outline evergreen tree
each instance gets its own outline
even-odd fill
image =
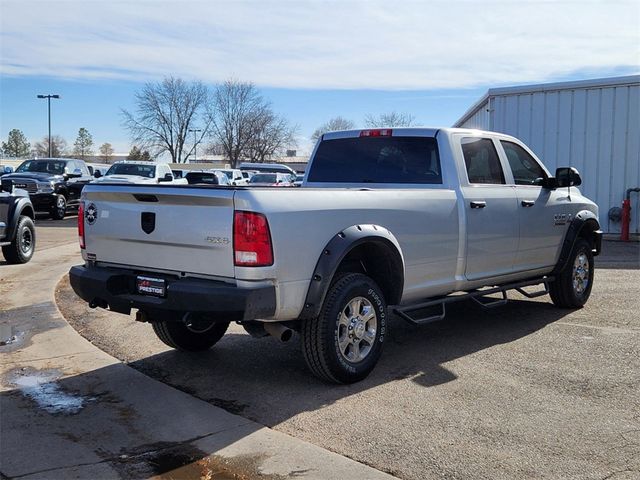
[[[18,129],[13,129],[9,132],[7,142],[2,142],[2,152],[9,157],[26,157],[30,155],[30,145],[22,131]]]
[[[91,134],[83,127],[79,129],[77,138],[74,143],[73,155],[78,157],[84,160],[86,157],[91,156],[94,152],[90,149],[93,145],[93,140]]]

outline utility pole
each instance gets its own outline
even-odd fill
[[[203,130],[199,129],[190,129],[187,131],[195,133],[194,134],[194,163],[196,163],[197,157],[197,133],[201,132]]]
[[[52,151],[51,130],[51,113],[50,102],[51,98],[60,99],[60,95],[56,94],[49,94],[47,95],[37,95],[37,98],[42,99],[46,98],[48,101],[48,151],[49,149],[48,155],[51,159],[52,155]]]

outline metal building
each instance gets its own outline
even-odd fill
[[[583,178],[582,192],[599,204],[601,225],[605,232],[620,233],[621,223],[607,219],[611,207],[620,207],[627,189],[640,187],[640,75],[622,77],[491,89],[458,120],[454,126],[495,131],[515,136],[527,144],[553,173],[558,166],[575,166]],[[640,207],[637,194],[630,197],[632,206],[630,232],[640,233]]]

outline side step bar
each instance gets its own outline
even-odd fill
[[[484,308],[491,308],[502,306],[508,302],[506,292],[514,289],[528,298],[535,298],[549,293],[549,283],[556,279],[552,276],[546,276],[528,280],[506,284],[482,290],[473,290],[460,295],[450,295],[439,297],[423,302],[402,306],[391,306],[391,310],[397,315],[409,323],[416,325],[422,325],[442,320],[446,317],[446,305],[450,303],[462,301],[471,299]],[[439,313],[416,319],[410,314],[430,307],[440,307]],[[523,287],[543,284],[543,289],[539,291],[531,293],[524,291]],[[502,298],[498,299],[490,298],[485,297],[494,293],[502,293]]]

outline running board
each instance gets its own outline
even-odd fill
[[[446,304],[467,300],[471,299],[484,308],[492,308],[504,305],[508,302],[506,292],[514,289],[523,295],[528,298],[535,298],[549,293],[549,283],[556,279],[551,276],[547,276],[503,285],[482,290],[473,290],[460,295],[450,295],[439,297],[423,302],[402,306],[396,305],[389,307],[394,313],[409,323],[416,325],[422,325],[442,320],[446,317]],[[412,317],[410,313],[423,310],[430,307],[441,307],[438,313],[417,319]],[[543,290],[530,293],[523,290],[523,287],[532,286],[541,284],[544,286]],[[499,299],[489,298],[486,296],[499,292],[503,297]]]

